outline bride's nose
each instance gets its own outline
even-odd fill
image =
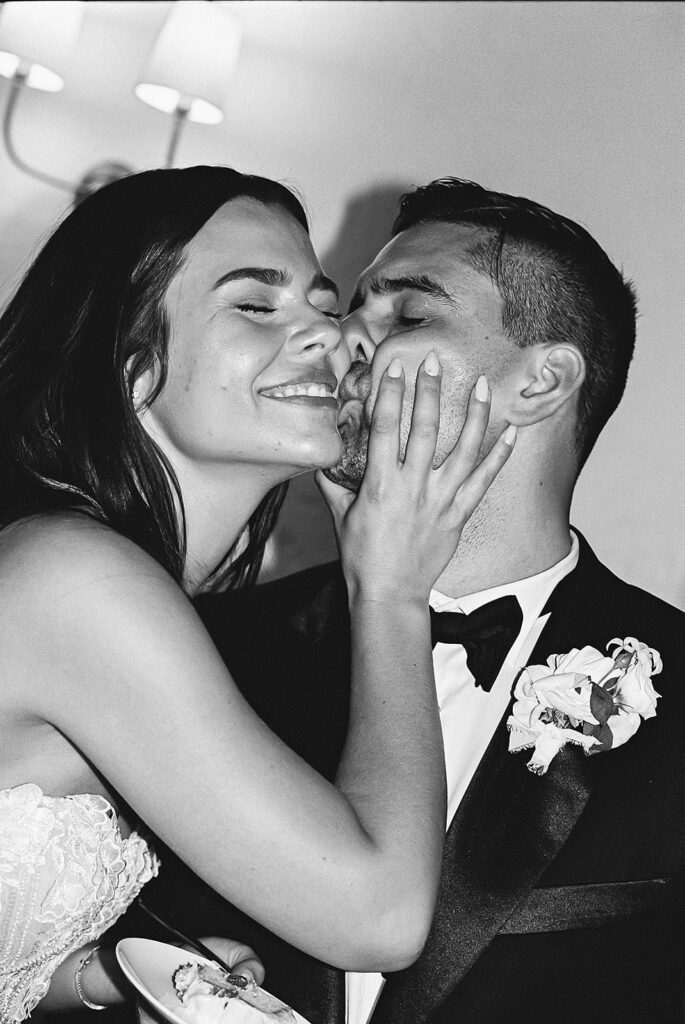
[[[289,336],[285,346],[289,355],[296,356],[312,356],[320,358],[332,355],[342,344],[342,334],[338,321],[317,310],[294,330]]]

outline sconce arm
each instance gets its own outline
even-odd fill
[[[190,108],[180,100],[173,112],[174,121],[171,134],[167,150],[164,167],[168,168],[172,168],[182,129],[187,121]]]
[[[14,114],[20,94],[24,86],[24,77],[18,72],[11,80],[10,91],[3,120],[3,137],[6,150],[11,161],[23,172],[42,182],[66,191],[73,195],[76,187],[75,183],[66,180],[49,174],[31,166],[22,159],[17,152],[12,139],[12,126]]]

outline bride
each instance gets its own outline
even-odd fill
[[[418,956],[431,921],[444,835],[444,770],[430,656],[427,594],[458,544],[461,528],[511,449],[502,441],[476,466],[489,404],[474,397],[457,449],[439,470],[431,470],[438,421],[439,365],[431,353],[417,379],[413,430],[404,463],[399,463],[397,428],[404,377],[397,361],[384,374],[375,410],[367,477],[357,498],[322,480],[336,523],[350,597],[354,653],[351,727],[335,787],[327,783],[275,737],[245,703],[188,600],[212,585],[242,586],[254,580],[289,477],[337,462],[342,448],[336,426],[336,386],[349,364],[338,327],[335,285],[323,275],[309,240],[306,217],[297,199],[282,185],[222,167],[143,172],[102,189],[68,216],[35,259],[0,325],[0,1020],[21,1021],[33,1010],[109,1004],[124,998],[109,955],[95,943],[157,871],[156,856],[131,826],[139,818],[219,893],[295,945],[347,970],[398,969]]]

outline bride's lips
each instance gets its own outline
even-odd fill
[[[329,371],[312,369],[306,373],[270,386],[259,389],[258,394],[262,397],[289,404],[304,405],[308,407],[333,409],[337,411],[338,403],[335,394],[338,383],[337,378]]]

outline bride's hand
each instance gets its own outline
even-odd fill
[[[122,973],[113,948],[90,943],[67,957],[52,975],[49,992],[39,1005],[36,1016],[84,1007],[83,996],[91,1003],[104,1007],[116,1005],[131,997],[132,990]],[[201,939],[203,943],[229,966],[233,972],[261,984],[265,975],[263,964],[250,947],[234,940],[212,936]],[[141,1004],[138,1010],[139,1024],[157,1024],[161,1020],[148,1007]]]
[[[254,980],[259,986],[264,981],[265,972],[262,963],[251,948],[234,940],[214,936],[202,937],[201,942],[231,968],[232,973],[242,975],[249,980]],[[137,1024],[164,1024],[166,1019],[152,1009],[147,1003],[139,1002],[137,1009]],[[194,953],[193,947],[183,947]]]
[[[226,964],[230,967],[232,973],[241,975],[261,985],[265,976],[264,966],[255,953],[250,947],[237,941],[221,937],[211,936],[202,938],[201,942]]]
[[[456,551],[463,527],[511,453],[515,438],[515,427],[508,427],[483,459],[479,461],[490,410],[490,389],[482,376],[470,395],[465,423],[454,447],[439,468],[433,468],[439,426],[440,366],[435,352],[429,353],[418,371],[410,431],[404,461],[400,457],[400,426],[405,380],[400,361],[393,360],[382,376],[372,417],[366,471],[358,496],[318,474],[316,479],[332,511],[348,588],[362,588],[368,598],[393,601],[399,594],[424,600]]]

